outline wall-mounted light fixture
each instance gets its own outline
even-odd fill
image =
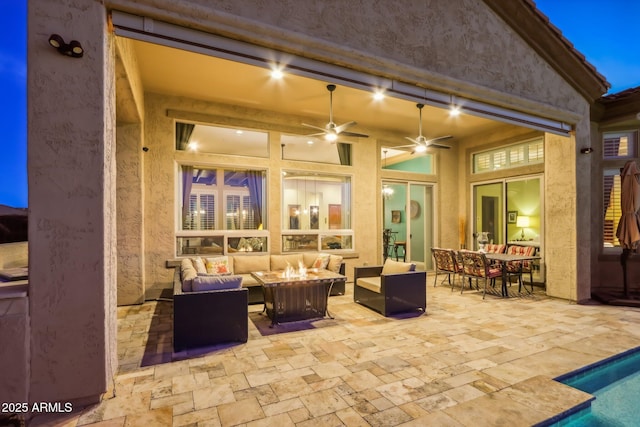
[[[75,58],[79,58],[83,56],[84,50],[79,41],[73,40],[67,44],[61,36],[57,34],[52,34],[49,39],[49,44],[58,50],[58,52],[66,56],[70,56]]]
[[[593,148],[589,147],[588,148],[584,148],[579,151],[583,154],[589,154],[593,152],[594,151]]]

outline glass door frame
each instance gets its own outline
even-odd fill
[[[540,191],[539,192],[540,213],[539,218],[539,243],[538,254],[541,258],[539,263],[540,267],[539,275],[542,282],[545,282],[545,267],[544,263],[545,251],[545,241],[544,237],[545,223],[545,219],[544,174],[534,174],[532,175],[515,176],[484,181],[480,181],[471,183],[470,200],[470,218],[472,218],[471,225],[468,232],[467,241],[471,242],[470,249],[477,250],[477,239],[472,236],[479,231],[476,231],[477,219],[476,191],[476,187],[484,185],[497,184],[501,184],[501,195],[500,206],[502,218],[502,226],[500,230],[501,235],[499,242],[506,244],[518,244],[517,241],[508,241],[507,225],[508,184],[514,182],[538,179]]]
[[[383,179],[381,183],[381,188],[400,186],[404,188],[404,201],[399,203],[400,220],[404,225],[404,233],[398,238],[406,242],[405,248],[406,252],[406,262],[412,262],[416,264],[416,268],[420,270],[429,270],[433,268],[430,250],[434,243],[435,238],[436,220],[435,204],[436,192],[436,184],[431,182],[424,182],[412,180]],[[415,242],[411,228],[412,217],[411,213],[412,197],[412,192],[415,188],[422,188],[424,191],[424,199],[419,207],[420,210],[418,216],[424,218],[424,231],[421,237],[424,247],[423,260],[413,260],[412,253],[412,246]],[[383,194],[382,207],[382,216],[383,232],[387,227],[394,215],[393,213],[397,209],[388,209]],[[395,260],[395,256],[390,247],[388,256]],[[429,198],[427,191],[431,193]]]

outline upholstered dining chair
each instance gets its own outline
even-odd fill
[[[453,290],[456,275],[458,274],[462,277],[462,266],[458,264],[456,253],[452,249],[436,248],[431,248],[431,249],[435,264],[435,271],[434,288],[437,284],[438,275],[446,275],[446,277],[442,279],[441,283],[444,283],[447,278],[452,290]]]
[[[506,265],[507,272],[509,276],[518,276],[519,290],[520,291],[523,285],[523,281],[522,277],[524,273],[528,273],[530,278],[531,293],[533,290],[533,279],[532,275],[533,265],[533,260],[516,261],[507,262]],[[533,256],[535,252],[536,248],[532,246],[528,246],[510,245],[507,249],[507,254],[529,256]]]
[[[484,253],[475,251],[459,251],[462,259],[463,275],[463,279],[476,279],[476,281],[484,280],[483,295],[483,299],[485,298],[487,286],[490,282],[495,287],[495,279],[503,276],[501,266],[494,266],[489,262]],[[463,292],[465,286],[462,286],[461,293]]]

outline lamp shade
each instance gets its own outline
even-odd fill
[[[519,227],[529,227],[530,225],[530,218],[527,216],[519,216],[517,217],[516,226]]]

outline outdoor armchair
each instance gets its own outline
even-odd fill
[[[385,316],[405,312],[415,311],[422,312],[426,311],[426,271],[415,271],[415,265],[410,263],[397,262],[387,258],[384,265],[358,267],[354,267],[354,301],[378,312]]]

